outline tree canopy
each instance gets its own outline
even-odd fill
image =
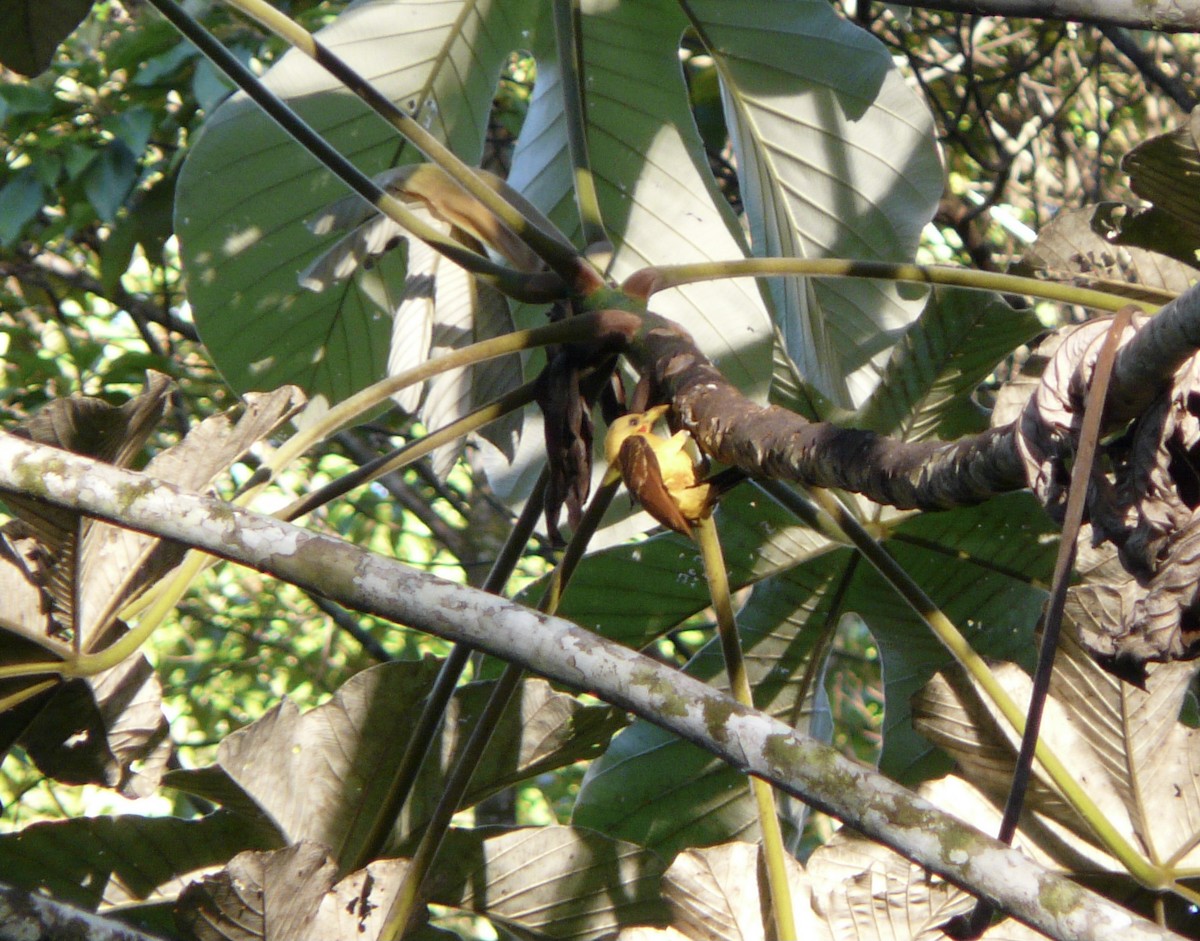
[[[0,365],[0,652],[1,890],[17,916],[63,937],[85,910],[158,938],[922,938],[978,933],[993,938],[1197,937],[1196,550],[1197,247],[1196,17],[1154,4],[693,0],[228,1],[199,11],[165,0],[48,5],[0,0]],[[1026,721],[1042,730],[1029,782],[1013,784]],[[1012,791],[1024,796],[1015,850],[994,839]],[[1062,629],[1053,670],[1037,639]]]

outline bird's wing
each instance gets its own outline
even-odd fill
[[[687,536],[691,536],[691,526],[680,510],[663,482],[660,466],[652,444],[646,436],[638,434],[629,436],[622,444],[618,456],[621,473],[626,485],[646,511],[662,524],[675,531]]]

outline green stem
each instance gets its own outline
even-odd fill
[[[530,382],[492,402],[473,411],[464,417],[405,446],[365,464],[298,500],[277,514],[280,519],[291,521],[367,482],[404,467],[462,436],[486,425],[534,401],[537,390],[537,382]]]
[[[526,217],[479,177],[475,171],[404,110],[382,94],[367,80],[308,31],[263,0],[223,0],[226,4],[235,8],[321,65],[476,199],[567,282],[572,283],[579,259],[574,251]]]
[[[561,78],[569,154],[573,169],[575,195],[585,242],[589,246],[607,240],[593,174],[591,169],[586,130],[586,108],[581,79],[583,61],[578,24],[578,8],[575,0],[554,0],[553,5],[555,43]]]
[[[379,941],[395,941],[408,936],[414,927],[421,906],[426,880],[454,815],[458,810],[469,783],[506,707],[518,689],[524,676],[524,668],[510,663],[504,670],[445,783],[441,797],[428,822],[421,840],[405,872],[402,884],[388,913]],[[538,608],[545,613],[553,614],[567,584],[617,490],[617,481],[603,483],[590,503],[559,564]]]
[[[778,501],[803,519],[824,516],[833,523],[890,585],[912,608],[994,704],[1018,735],[1024,735],[1025,714],[1001,685],[985,662],[946,616],[919,586],[831,492],[814,488],[812,495],[820,509],[787,485],[777,481],[764,481],[760,485]],[[1106,849],[1123,864],[1132,876],[1150,889],[1161,890],[1170,886],[1170,876],[1150,862],[1122,836],[1055,754],[1042,742],[1035,749],[1036,758],[1063,797],[1090,827]]]
[[[532,282],[530,276],[494,262],[490,259],[468,249],[412,213],[403,203],[385,191],[326,141],[173,0],[150,0],[151,4],[261,108],[311,154],[353,191],[428,245],[508,296],[530,302],[543,302],[560,298],[563,291],[547,291],[545,285]]]
[[[841,259],[752,258],[648,268],[634,273],[624,283],[647,297],[662,290],[697,282],[735,277],[805,276],[879,279],[941,285],[1020,294],[1112,312],[1133,302],[1151,314],[1161,305],[1096,290],[1021,276],[951,267]],[[1164,295],[1164,303],[1171,297]]]
[[[356,871],[380,855],[411,792],[412,787],[434,741],[458,682],[474,650],[470,645],[460,643],[455,645],[442,664],[407,743],[404,754],[396,768],[386,796],[377,810],[370,830],[354,858],[343,867],[346,872]],[[533,531],[542,507],[548,474],[543,471],[533,489],[521,514],[505,542],[482,587],[484,591],[500,594],[507,583]]]
[[[274,475],[314,444],[331,436],[402,389],[453,369],[474,365],[499,356],[557,344],[595,341],[605,313],[592,311],[539,327],[516,331],[466,346],[375,383],[337,404],[315,422],[305,427],[281,446],[243,488],[243,497],[253,488],[262,487]]]
[[[730,593],[727,571],[716,525],[711,516],[705,516],[695,524],[695,537],[700,549],[718,626],[718,631],[732,694],[736,702],[754,709],[752,690],[746,669]],[[758,778],[750,777],[750,785],[757,807],[766,865],[768,888],[775,926],[775,934],[779,941],[796,941],[794,910],[788,880],[787,860],[772,785]]]

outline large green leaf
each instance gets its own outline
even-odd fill
[[[962,290],[935,290],[924,313],[894,348],[879,388],[862,408],[857,423],[861,427],[910,440],[922,440],[933,437],[949,440],[986,429],[988,422],[987,412],[972,401],[972,392],[984,381],[1003,357],[1038,334],[1042,328],[1032,309],[1016,310],[995,294]]]
[[[381,289],[375,269],[315,294],[298,288],[297,274],[333,240],[315,238],[303,224],[346,190],[245,97],[238,95],[216,110],[195,142],[179,179],[176,219],[198,331],[225,378],[239,391],[296,383],[318,400],[337,401],[384,375],[392,324],[373,298]],[[392,0],[366,0],[352,5],[319,37],[393,101],[410,109],[463,158],[475,162],[480,156],[491,99],[501,64],[512,49],[520,45],[531,14],[530,3],[465,0],[431,4]],[[268,72],[265,83],[288,101],[318,131],[369,175],[418,158],[394,131],[307,57],[292,51]],[[381,287],[398,297],[400,284]]]
[[[572,822],[645,845],[668,857],[687,847],[709,845],[735,839],[757,840],[758,814],[745,775],[714,758],[711,754],[647,722],[638,721],[615,738],[604,756],[591,765],[575,805]],[[807,733],[825,739],[830,731],[823,689],[823,670],[811,662],[815,647],[829,625],[829,612],[837,597],[838,580],[851,574],[846,565],[847,550],[825,554],[811,564],[757,585],[738,626],[757,706]],[[720,643],[714,639],[690,662],[687,671],[728,690]],[[803,813],[799,805],[781,804],[794,833],[803,823]]]
[[[672,0],[627,0],[621,3],[584,2],[581,10],[589,150],[604,219],[616,248],[612,271],[617,280],[644,266],[742,257],[746,251],[729,208],[713,186],[703,147],[690,112],[686,88],[678,63],[679,39],[686,24]],[[765,395],[771,370],[771,330],[759,293],[749,281],[707,283],[655,296],[654,310],[681,323],[735,384],[749,394]],[[570,235],[576,236],[580,227],[571,191],[573,176],[568,154],[559,69],[545,35],[538,47],[538,79],[514,157],[509,181]],[[534,314],[523,312],[526,326]]]
[[[1032,631],[1042,608],[1056,553],[1055,529],[1035,501],[1027,492],[998,497],[981,506],[915,516],[898,525],[885,546],[907,572],[935,601],[981,656],[1027,662],[1033,655]],[[946,763],[912,727],[910,700],[929,679],[952,659],[922,620],[888,587],[874,570],[865,566],[845,604],[863,617],[879,645],[885,686],[884,748],[880,761],[881,771],[909,783],[946,769]]]
[[[884,47],[867,32],[841,18],[824,0],[782,4],[773,0],[681,0],[681,5],[713,56],[721,75],[728,123],[737,148],[739,175],[755,254],[813,258],[826,256],[911,261],[923,226],[931,219],[943,190],[943,176],[928,108],[902,78]],[[777,279],[770,283],[776,314],[788,351],[808,381],[842,405],[862,402],[876,385],[889,348],[923,307],[923,292],[882,281]]]

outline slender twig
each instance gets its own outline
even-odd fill
[[[1172,99],[1185,112],[1190,112],[1197,103],[1196,95],[1187,84],[1168,74],[1159,66],[1124,28],[1112,25],[1103,25],[1098,28],[1107,40],[1135,66],[1147,82],[1156,85]]]
[[[731,598],[727,571],[717,528],[712,516],[708,515],[697,521],[694,530],[695,540],[700,548],[711,598],[716,615],[720,642],[732,694],[736,702],[754,708],[753,696],[746,668]],[[781,941],[795,941],[797,936],[794,909],[788,878],[787,860],[772,785],[756,777],[750,777],[749,782],[757,808],[766,865],[768,891],[775,929],[775,937]]]
[[[403,755],[395,770],[386,795],[375,811],[372,826],[355,856],[344,868],[348,873],[362,868],[382,852],[434,741],[437,728],[442,724],[447,707],[474,649],[469,644],[457,643],[443,662],[410,736]],[[509,535],[482,588],[486,592],[500,594],[507,583],[533,531],[540,512],[548,475],[542,472],[521,514]]]
[[[1113,313],[1131,302],[1131,298],[1103,291],[1033,278],[962,268],[845,259],[746,258],[724,261],[674,265],[642,269],[625,279],[624,288],[644,298],[663,290],[702,281],[741,277],[800,276],[862,278],[932,284],[1027,295],[1047,300],[1073,304]],[[1135,304],[1152,314],[1160,305],[1136,299]],[[1155,298],[1165,304],[1177,295],[1171,292],[1161,292]]]
[[[229,5],[237,9],[318,63],[340,81],[483,205],[568,283],[572,282],[578,266],[578,256],[570,247],[529,219],[495,190],[480,179],[476,172],[403,109],[379,92],[370,82],[308,31],[263,0],[223,0]]]
[[[151,4],[262,109],[348,187],[412,234],[451,260],[510,297],[531,302],[543,302],[564,297],[564,285],[550,286],[526,274],[496,263],[484,256],[470,250],[423,220],[372,180],[332,146],[301,118],[203,27],[173,0],[148,0]]]
[[[326,598],[311,592],[307,595],[315,606],[330,618],[338,628],[353,637],[371,657],[381,663],[389,662],[395,659],[388,652],[384,646],[360,625],[356,615]]]
[[[458,811],[468,785],[506,708],[520,687],[525,671],[521,665],[509,663],[504,669],[443,787],[439,800],[427,823],[421,840],[409,863],[380,935],[380,941],[391,941],[408,936],[420,911],[426,881],[454,814]],[[609,506],[617,488],[617,481],[602,485],[591,501],[552,576],[538,610],[553,615],[577,565]]]
[[[1175,0],[1112,0],[1102,3],[1091,0],[969,0],[898,0],[899,5],[949,11],[954,13],[1015,18],[1053,18],[1093,24],[1113,24],[1135,29],[1147,29],[1165,32],[1195,32],[1200,29],[1200,10],[1190,4],[1182,4]]]
[[[1125,307],[1114,317],[1106,334],[1091,377],[1080,430],[1050,594],[1047,601],[1039,656],[1033,679],[1028,710],[1008,797],[997,836],[1004,843],[1011,844],[1017,829],[1032,769],[1061,630],[1062,617],[1100,435],[1106,397],[1120,339],[1137,308]],[[964,937],[975,938],[982,934],[991,919],[994,907],[981,898],[968,920]]]
[[[363,465],[296,501],[279,514],[280,518],[292,521],[361,485],[411,464],[440,447],[453,441],[533,402],[538,388],[536,382],[530,382],[508,393],[491,403],[476,409],[467,415],[408,444]]]
[[[822,526],[824,532],[831,526],[842,531],[840,541],[849,541],[921,618],[947,650],[979,686],[1019,736],[1025,732],[1025,715],[982,659],[939,607],[831,492],[814,488],[811,501],[786,484],[766,480],[760,484],[772,497],[806,521],[827,517]],[[1043,743],[1039,742],[1035,753],[1037,759],[1066,800],[1093,831],[1107,850],[1123,864],[1132,876],[1147,886],[1160,887],[1165,883],[1163,871],[1147,860],[1117,829],[1068,770],[1059,757]]]

